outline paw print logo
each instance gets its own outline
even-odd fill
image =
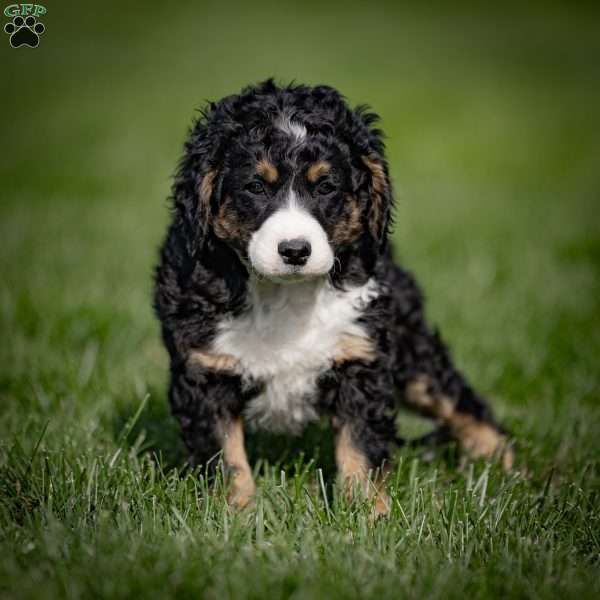
[[[10,45],[15,48],[25,45],[34,48],[38,46],[39,42],[39,36],[44,33],[46,27],[33,16],[31,14],[24,19],[20,16],[15,16],[12,21],[6,24],[4,28],[5,33],[10,34]]]

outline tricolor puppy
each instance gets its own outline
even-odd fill
[[[351,110],[338,92],[330,87],[277,86],[270,80],[208,106],[191,130],[173,187],[173,213],[156,274],[155,306],[171,361],[170,402],[194,464],[213,464],[220,451],[231,476],[231,501],[240,506],[248,502],[255,488],[244,447],[245,426],[300,433],[306,424],[324,415],[330,418],[336,441],[336,460],[342,480],[351,488],[357,483],[376,498],[376,511],[387,511],[386,495],[368,479],[388,458],[396,438],[395,417],[398,401],[439,422],[441,434],[452,439],[471,458],[499,456],[508,468],[513,460],[506,438],[486,404],[453,365],[445,345],[425,321],[421,292],[411,274],[394,263],[388,241],[393,198],[381,133],[374,125],[378,118],[363,107]]]

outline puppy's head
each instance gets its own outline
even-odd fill
[[[352,251],[366,255],[378,255],[386,243],[392,198],[379,131],[371,127],[377,118],[363,109],[351,111],[339,93],[325,86],[309,88],[303,86],[279,88],[269,81],[260,86],[246,90],[240,95],[227,98],[212,107],[196,125],[189,139],[175,188],[175,202],[187,224],[189,252],[197,253],[208,239],[230,246],[248,269],[263,277],[280,282],[290,282],[329,275],[341,255]]]

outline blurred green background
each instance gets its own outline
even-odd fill
[[[176,429],[168,416],[165,397],[166,361],[151,308],[151,274],[168,215],[166,198],[184,137],[197,108],[263,78],[336,86],[352,104],[367,102],[381,115],[397,198],[395,245],[405,265],[417,272],[429,299],[429,314],[450,342],[458,361],[478,387],[494,399],[494,407],[518,438],[521,460],[539,482],[551,471],[564,482],[583,471],[594,489],[598,487],[600,357],[600,19],[594,3],[495,3],[484,8],[474,3],[327,2],[48,2],[39,48],[10,48],[6,33],[0,39],[2,157],[0,163],[0,437],[7,448],[16,441],[28,453],[47,422],[44,451],[74,458],[85,448],[95,455],[113,452],[122,427],[148,392],[151,398],[137,426],[146,435],[142,447],[161,453],[174,465],[183,459]],[[6,557],[17,550],[17,538],[3,538]],[[19,571],[8,561],[0,574]]]
[[[367,101],[382,118],[397,197],[395,237],[397,252],[419,275],[430,299],[430,311],[464,360],[489,390],[508,397],[517,409],[532,400],[526,385],[542,370],[586,365],[591,374],[599,339],[589,325],[598,312],[600,153],[600,41],[597,12],[560,3],[501,4],[483,9],[469,3],[447,3],[277,2],[184,2],[47,4],[46,31],[37,49],[9,47],[7,35],[0,47],[3,82],[0,113],[3,148],[0,166],[3,326],[13,342],[0,349],[2,368],[10,381],[31,382],[30,363],[60,366],[94,342],[93,330],[103,323],[109,336],[127,332],[115,348],[124,359],[113,380],[123,368],[144,383],[162,384],[156,373],[165,367],[150,306],[151,272],[167,219],[166,196],[187,128],[198,107],[266,77],[335,86],[354,104]],[[566,382],[544,392],[559,401],[568,391]],[[109,359],[96,339],[100,359]]]

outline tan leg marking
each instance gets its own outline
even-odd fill
[[[192,350],[188,356],[188,362],[192,364],[196,364],[212,371],[234,374],[239,372],[239,365],[237,359],[231,355],[227,354],[218,354],[205,352],[198,350]]]
[[[487,459],[498,457],[504,470],[510,471],[514,463],[514,452],[505,436],[500,433],[493,427],[486,423],[480,422],[467,415],[455,413],[450,423],[450,427],[454,436],[458,441],[463,451],[472,459]]]
[[[448,427],[464,453],[472,459],[490,458],[499,457],[503,468],[507,471],[511,469],[514,463],[514,453],[506,437],[488,423],[479,421],[469,414],[458,412],[450,398],[442,394],[431,394],[430,389],[430,379],[426,376],[421,376],[407,386],[405,394],[407,401],[420,412],[436,419],[441,423]]]
[[[338,364],[355,360],[360,360],[369,363],[375,359],[375,352],[373,344],[369,338],[348,334],[343,334],[339,336],[336,346],[334,358],[335,363]]]
[[[390,503],[388,496],[381,488],[383,483],[383,477],[378,481],[373,481],[370,477],[370,468],[367,458],[353,443],[348,426],[343,425],[336,434],[335,447],[335,456],[340,478],[345,488],[349,501],[353,499],[355,492],[359,491],[368,498],[376,497],[374,511],[376,515],[385,515],[389,513]]]
[[[234,505],[238,508],[242,508],[246,506],[252,498],[256,488],[248,461],[245,449],[243,424],[241,418],[236,418],[230,424],[225,433],[223,443],[223,457],[226,468],[229,475],[229,482],[230,490],[228,496],[228,502]]]
[[[434,418],[445,423],[450,420],[454,412],[454,407],[452,402],[447,396],[431,394],[429,390],[431,385],[428,376],[419,376],[406,387],[405,396],[408,403],[421,413]]]

